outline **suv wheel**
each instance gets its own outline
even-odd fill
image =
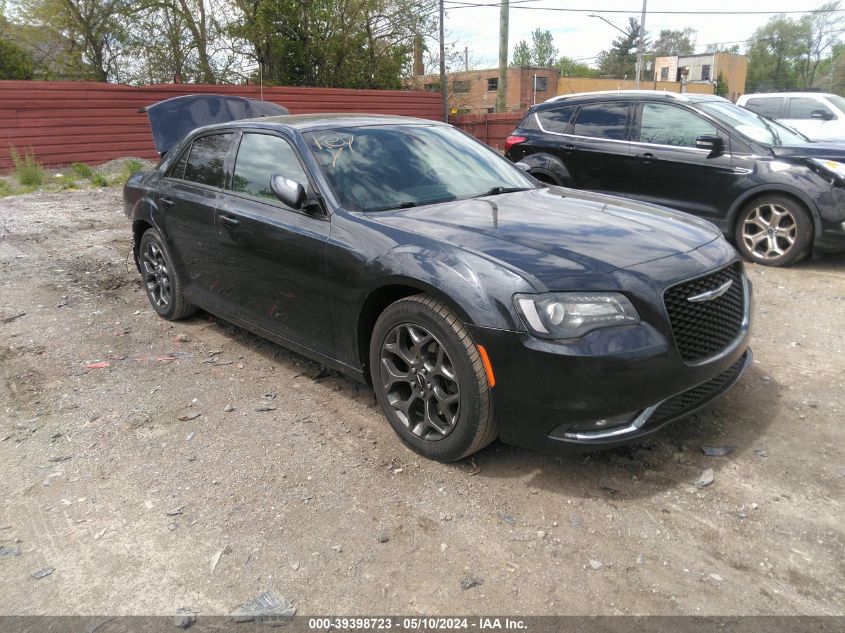
[[[737,221],[735,232],[735,241],[740,252],[748,260],[770,266],[783,266],[800,261],[810,250],[813,230],[812,222],[805,208],[793,199],[783,196],[771,195],[751,201],[741,212]]]
[[[369,358],[371,376],[377,399],[389,422],[402,441],[414,451],[428,458],[444,462],[455,461],[480,450],[496,437],[487,375],[478,350],[460,319],[445,304],[425,295],[416,295],[399,300],[387,307],[377,320],[371,341]]]

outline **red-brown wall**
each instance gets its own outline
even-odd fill
[[[497,149],[503,149],[505,140],[511,133],[522,118],[523,114],[504,113],[500,114],[466,115],[450,118],[450,123],[475,137],[479,140]]]
[[[15,146],[20,153],[31,150],[43,165],[57,165],[81,162],[96,164],[120,157],[133,156],[157,159],[146,114],[138,112],[139,108],[169,98],[186,94],[211,93],[260,98],[260,86],[235,86],[174,84],[139,87],[91,82],[0,81],[0,170],[10,167],[9,145]],[[329,88],[264,87],[263,98],[286,107],[293,114],[331,112],[352,112],[405,115],[437,120],[441,119],[440,93],[413,91],[333,89]]]

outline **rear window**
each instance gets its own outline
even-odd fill
[[[184,171],[184,179],[201,184],[222,188],[224,184],[224,164],[232,143],[233,133],[207,135],[199,138],[193,142]]]
[[[560,134],[567,133],[569,124],[576,106],[565,106],[565,107],[543,110],[536,113],[543,130]]]
[[[749,99],[745,105],[746,108],[758,114],[771,118],[775,118],[779,117],[782,103],[782,98],[756,98],[752,99]]]
[[[576,120],[573,132],[576,135],[616,140],[624,140],[628,113],[628,103],[599,103],[582,106]]]

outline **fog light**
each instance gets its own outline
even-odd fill
[[[570,426],[568,431],[585,431],[612,428],[612,427],[624,425],[629,423],[637,416],[638,412],[628,412],[614,416],[609,416],[601,419],[580,421]]]

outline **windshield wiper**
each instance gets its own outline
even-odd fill
[[[503,194],[529,190],[530,189],[534,189],[534,187],[511,187],[495,186],[487,191],[472,197],[476,198]]]

